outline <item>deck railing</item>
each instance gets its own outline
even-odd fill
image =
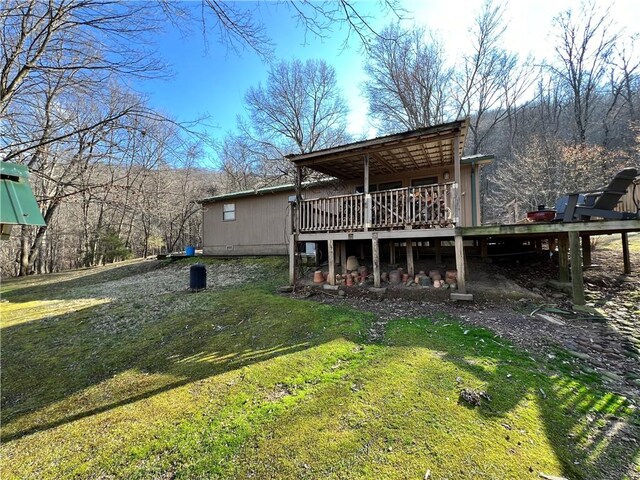
[[[302,200],[297,204],[296,227],[297,232],[332,232],[410,228],[454,227],[455,223],[454,213],[455,209],[454,198],[455,183],[446,183],[373,192],[368,195],[361,194],[343,195],[324,198]]]

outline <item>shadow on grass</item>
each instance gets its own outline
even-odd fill
[[[111,328],[109,314],[116,319],[137,314],[130,305],[113,304],[86,308],[66,314],[12,325],[2,329],[2,398],[1,421],[3,426],[1,441],[11,441],[32,433],[52,428],[147,398],[192,382],[315,346],[339,337],[356,339],[358,328],[343,328],[353,321],[353,315],[345,313],[327,321],[323,312],[296,301],[271,294],[276,279],[266,285],[204,291],[196,294],[184,290],[154,297],[153,314],[140,311],[145,320]],[[87,284],[87,278],[71,279],[53,289],[34,286],[12,292],[12,302],[73,297],[73,288]],[[135,390],[119,388],[118,376],[132,374],[146,379]],[[131,275],[131,267],[124,272],[106,272],[93,274],[92,283],[109,281]],[[144,273],[163,265],[149,266],[143,263],[134,273]],[[178,306],[165,315],[162,309],[170,305]],[[231,262],[241,267],[244,262]]]
[[[2,409],[2,441],[10,441],[132,403],[187,384],[280,356],[307,349],[340,338],[362,343],[361,331],[365,331],[365,316],[351,311],[272,295],[274,283],[264,282],[259,285],[193,294],[181,292],[160,297],[159,302],[184,302],[185,310],[114,332],[96,327],[96,319],[103,310],[95,307],[64,315],[3,328]],[[391,323],[389,335],[395,346],[418,347],[445,352],[441,358],[467,371],[484,384],[492,401],[479,408],[486,417],[500,417],[513,410],[525,399],[536,401],[548,436],[568,478],[584,478],[608,464],[605,478],[622,479],[632,466],[633,454],[623,440],[626,425],[611,423],[590,438],[589,415],[619,415],[624,407],[618,397],[589,389],[592,378],[573,377],[570,366],[550,373],[522,352],[505,345],[497,345],[489,331],[475,330],[466,336],[455,323],[443,334],[444,327],[420,319],[420,331],[403,321]],[[115,379],[132,371],[158,377],[133,392],[120,388]],[[42,287],[29,287],[13,298],[42,298]],[[569,460],[586,453],[594,456],[593,466],[576,465]],[[86,402],[75,402],[71,409],[63,404],[74,395],[91,395],[96,394]],[[87,279],[68,280],[64,287],[83,286]],[[113,280],[112,272],[103,272],[107,275],[92,278],[104,281]],[[611,470],[612,457],[619,468]],[[584,450],[575,449],[577,443],[582,443]],[[436,333],[430,336],[423,334],[425,330]]]
[[[485,384],[483,388],[491,401],[482,400],[481,407],[473,407],[463,401],[459,402],[467,408],[477,408],[482,415],[489,418],[504,417],[524,400],[535,402],[544,423],[545,431],[563,468],[563,475],[571,479],[587,479],[600,478],[609,480],[626,479],[634,466],[634,443],[629,443],[629,438],[638,437],[638,414],[630,411],[623,396],[603,392],[595,376],[581,373],[574,358],[560,352],[550,368],[510,345],[498,343],[490,331],[474,329],[468,336],[463,333],[468,329],[446,319],[449,326],[445,339],[439,338],[437,333],[422,343],[416,341],[420,336],[401,332],[395,335],[392,326],[390,332],[394,345],[412,347],[421,346],[446,352],[441,358],[472,374],[474,378]],[[446,329],[418,319],[432,332],[441,332]],[[593,428],[598,420],[602,422],[601,428]],[[587,460],[587,466],[577,459]]]

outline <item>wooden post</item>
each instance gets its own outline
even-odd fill
[[[542,255],[542,238],[538,238],[540,237],[536,238],[535,237],[534,242],[535,250],[538,255]]]
[[[295,235],[291,233],[289,243],[289,282],[291,286],[295,286],[296,280],[296,254],[295,256],[296,242]]]
[[[372,253],[374,280],[374,287],[380,288],[381,284],[379,247],[378,234],[374,233],[372,236]]]
[[[347,242],[343,240],[342,245],[340,250],[341,260],[340,259],[341,263],[342,274],[346,274],[347,272]]]
[[[328,283],[331,285],[335,285],[335,257],[334,244],[334,240],[329,239],[327,240],[328,246],[328,264],[329,268],[328,279]]]
[[[395,246],[395,242],[396,241],[392,240],[390,242],[390,264],[394,264],[396,263]]]
[[[624,270],[624,274],[628,275],[631,274],[631,269],[630,254],[628,240],[628,232],[622,232],[621,235],[623,255]]]
[[[442,263],[441,248],[441,241],[440,239],[436,239],[434,240],[435,254],[435,263],[439,265],[440,264]]]
[[[577,232],[568,232],[569,239],[571,262],[571,274],[573,297],[574,304],[579,305],[585,305],[585,300],[584,287],[582,266],[581,251],[579,233]]]
[[[481,260],[486,261],[488,257],[488,242],[486,238],[482,238],[481,240],[480,238],[480,250]]]
[[[461,181],[460,148],[459,149],[460,139],[459,134],[454,137],[453,142],[454,168],[455,189],[454,194],[455,205],[454,206],[454,223],[458,226],[460,226],[461,218],[461,206],[462,202],[461,198]]]
[[[589,235],[581,235],[582,259],[584,266],[591,266],[592,262],[591,255],[591,244]]]
[[[369,156],[365,154],[364,159],[364,189],[365,211],[365,219],[364,231],[368,231],[371,226],[372,210],[372,203],[371,196],[369,192]]]
[[[569,270],[568,266],[569,262],[568,241],[568,237],[566,233],[560,233],[558,237],[559,266],[559,280],[562,282],[569,282]]]
[[[454,245],[455,245],[455,252],[457,275],[457,284],[459,293],[466,294],[465,262],[464,255],[464,246],[463,239],[462,235],[456,233]]]
[[[406,241],[407,270],[407,272],[411,279],[414,275],[414,269],[413,248],[413,244],[412,240],[408,239]]]

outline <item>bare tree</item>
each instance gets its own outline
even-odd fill
[[[505,8],[504,4],[498,4],[493,0],[486,0],[477,16],[471,29],[472,41],[472,49],[470,54],[464,56],[455,76],[457,85],[457,117],[470,116],[470,153],[475,154],[479,153],[488,137],[500,123],[513,117],[514,113],[524,105],[523,99],[532,82],[529,69],[525,66],[520,65],[518,56],[501,47],[506,26],[504,19]]]
[[[347,139],[346,126],[347,106],[338,88],[334,69],[322,60],[308,60],[303,63],[297,59],[290,62],[281,61],[270,69],[266,84],[250,88],[245,95],[245,101],[248,114],[248,123],[240,123],[240,128],[262,154],[264,158],[271,159],[269,171],[283,175],[289,174],[291,168],[288,162],[281,161],[284,155],[292,152],[305,153],[343,143]]]
[[[443,122],[450,114],[450,84],[452,69],[446,65],[444,52],[439,42],[432,37],[428,39],[424,29],[414,28],[410,30],[404,30],[397,24],[386,27],[380,34],[369,51],[365,68],[368,78],[364,85],[364,92],[369,102],[371,115],[379,121],[383,131],[394,131],[428,126]]]
[[[554,75],[560,80],[571,97],[572,104],[574,137],[576,143],[582,144],[586,142],[589,130],[592,125],[597,96],[605,81],[608,68],[619,34],[614,28],[608,9],[600,11],[593,2],[581,4],[579,11],[568,10],[556,17],[555,22],[557,45],[555,49],[557,62],[549,66]]]
[[[263,164],[261,155],[256,152],[257,148],[251,145],[247,137],[236,135],[228,135],[223,141],[222,145],[218,149],[218,153],[221,163],[221,170],[224,175],[225,183],[225,191],[229,192],[246,190],[254,187],[266,174],[263,169]]]
[[[271,59],[274,45],[264,25],[259,19],[259,15],[284,15],[278,7],[283,7],[293,20],[304,29],[305,33],[320,39],[325,38],[337,29],[346,31],[344,46],[353,35],[358,38],[362,47],[366,50],[379,35],[372,25],[372,17],[364,12],[351,0],[322,1],[310,0],[280,0],[271,4],[267,2],[246,4],[219,0],[201,0],[196,9],[190,9],[167,0],[160,1],[169,18],[187,17],[198,21],[206,38],[207,31],[212,31],[220,43],[237,53],[245,48],[265,59]],[[398,0],[377,0],[379,15],[391,16],[400,19],[405,13]],[[265,13],[265,9],[277,9],[273,11]]]

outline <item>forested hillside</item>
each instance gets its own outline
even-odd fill
[[[44,273],[178,249],[200,242],[199,197],[291,181],[291,170],[283,154],[304,153],[355,139],[347,127],[348,106],[332,65],[323,59],[274,58],[257,14],[241,4],[210,2],[195,5],[144,2],[9,0],[0,11],[2,54],[0,68],[0,159],[28,165],[35,193],[48,226],[15,228],[11,241],[3,243],[0,258],[1,275]],[[361,43],[367,79],[361,87],[368,104],[370,120],[379,135],[469,117],[470,125],[465,154],[492,153],[497,159],[482,175],[484,220],[491,222],[513,219],[506,205],[525,211],[543,203],[550,204],[561,194],[606,183],[621,166],[639,165],[640,124],[638,31],[623,31],[610,17],[605,4],[583,3],[550,19],[555,50],[546,58],[525,57],[510,50],[505,40],[509,7],[487,0],[470,26],[466,50],[452,52],[446,39],[413,24],[401,1],[380,1],[380,15],[392,23],[377,30],[358,11],[358,2],[314,3],[293,0],[284,4],[309,35],[331,35],[330,25],[343,25],[354,41]],[[201,118],[185,124],[154,108],[130,85],[170,74],[155,50],[154,32],[182,25],[201,25],[216,32],[216,39],[234,55],[242,47],[263,59],[266,81],[247,90],[235,132],[206,131]]]

